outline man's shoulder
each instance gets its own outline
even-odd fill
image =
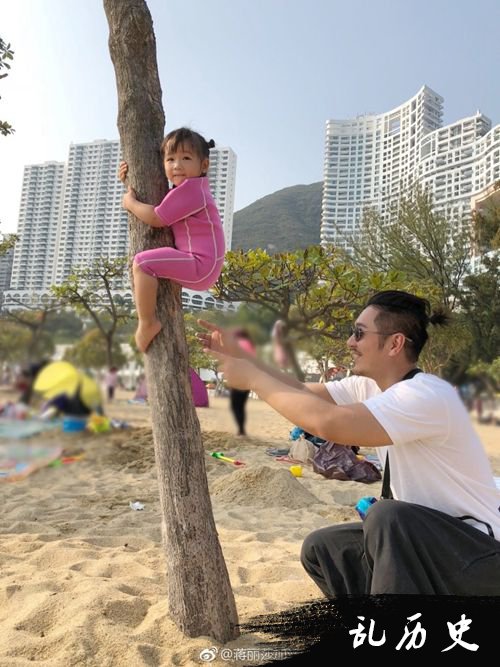
[[[336,403],[340,405],[348,403],[361,402],[372,396],[374,396],[380,393],[380,389],[373,379],[362,376],[356,375],[352,375],[337,381],[327,382],[325,386]]]
[[[456,389],[447,381],[433,374],[422,372],[417,374],[411,379],[398,382],[387,389],[387,397],[389,401],[391,396],[413,396],[417,398],[441,401],[449,401],[454,399],[457,394]]]
[[[371,378],[359,375],[352,374],[348,376],[335,382],[339,382],[339,383],[347,385],[351,384],[354,385],[372,387],[378,387],[375,381]]]
[[[436,375],[430,373],[422,372],[417,374],[407,382],[414,383],[414,386],[419,386],[427,387],[430,389],[435,389],[441,391],[454,391],[454,387],[446,380]]]

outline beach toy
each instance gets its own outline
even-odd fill
[[[237,466],[245,465],[244,462],[239,461],[225,456],[222,452],[213,452],[212,451],[211,456],[219,460],[220,460],[231,463]]]
[[[78,455],[59,457],[47,465],[54,468],[73,463],[82,460],[84,457],[83,453]]]
[[[87,422],[87,417],[71,416],[66,416],[63,420],[63,432],[80,432],[85,430]]]
[[[60,459],[62,464],[70,464],[75,462],[80,461],[84,458],[84,454],[80,454],[76,455],[68,456],[63,457]]]
[[[101,415],[93,414],[89,418],[87,427],[91,432],[96,433],[105,433],[111,431],[111,424],[109,419]]]
[[[302,475],[302,466],[300,465],[291,465],[289,469],[293,476],[296,477],[301,477]]]

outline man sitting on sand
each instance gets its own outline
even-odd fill
[[[416,369],[418,357],[428,338],[428,324],[446,324],[447,317],[441,313],[431,313],[429,301],[401,291],[384,291],[373,296],[357,319],[347,342],[354,361],[352,377],[324,384],[305,384],[243,353],[229,333],[207,322],[200,322],[210,332],[200,336],[205,346],[219,362],[227,382],[232,386],[253,391],[283,416],[310,433],[346,445],[376,447],[380,461],[390,463],[392,499],[379,501],[371,506],[364,521],[331,526],[311,533],[304,542],[301,558],[304,567],[326,596],[377,594],[476,595],[500,595],[500,494],[496,489],[488,459],[459,395],[451,385],[437,377]]]

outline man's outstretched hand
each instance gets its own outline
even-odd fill
[[[227,356],[233,357],[244,358],[247,356],[240,346],[236,334],[230,329],[224,329],[210,322],[200,319],[196,320],[200,326],[208,331],[196,334],[204,349],[210,352],[222,353]]]
[[[234,389],[247,390],[252,389],[252,384],[256,368],[252,361],[245,359],[227,355],[217,351],[209,350],[211,356],[215,358],[218,363],[218,367],[229,387]]]

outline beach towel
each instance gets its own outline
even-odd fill
[[[37,419],[31,419],[21,420],[0,418],[0,439],[8,438],[10,439],[14,438],[17,439],[30,437],[39,433],[61,427],[61,421],[49,421]]]
[[[0,481],[15,482],[23,479],[35,471],[50,464],[53,461],[59,458],[64,448],[46,443],[26,443],[11,441],[9,442],[0,444]]]

